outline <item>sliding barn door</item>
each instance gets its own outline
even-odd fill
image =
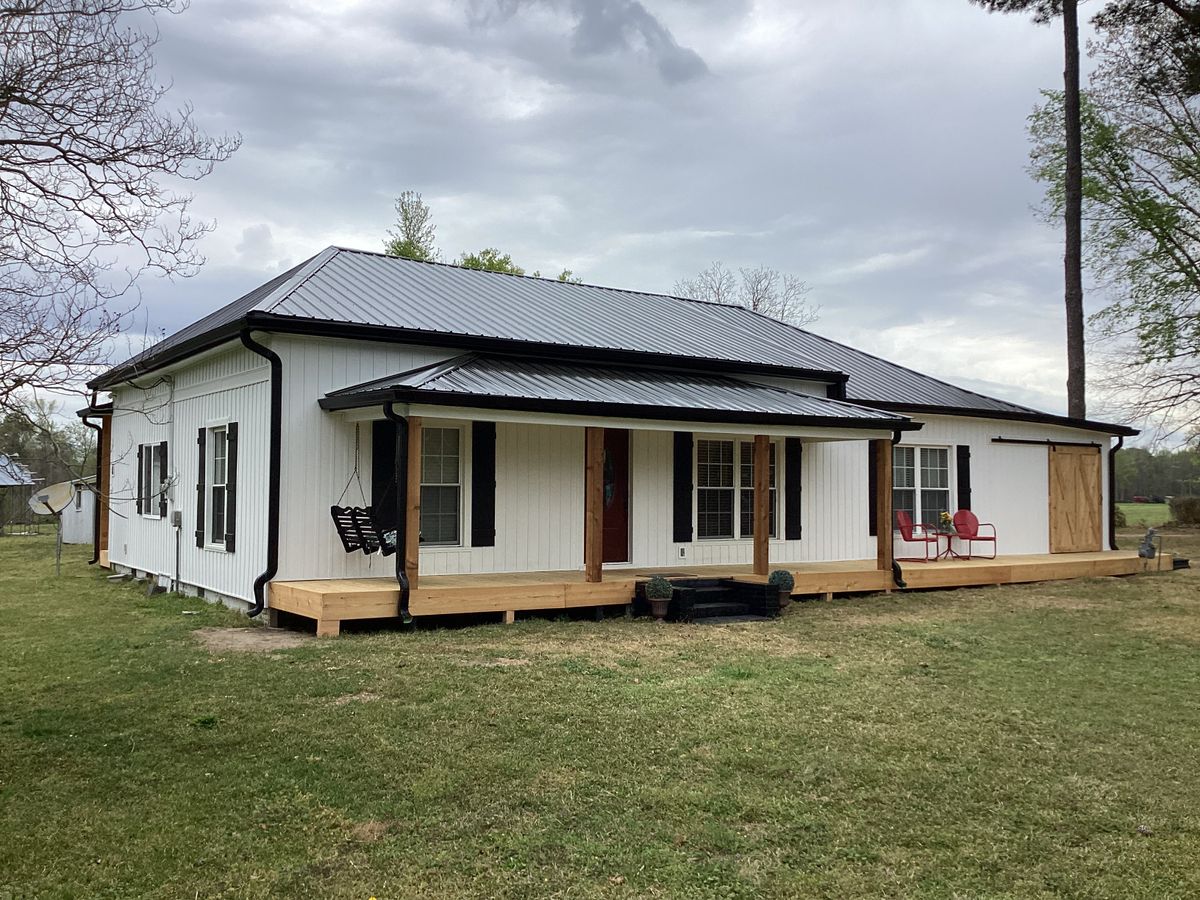
[[[1049,516],[1050,550],[1055,553],[1066,552],[1097,551],[1102,549],[1102,491],[1100,447],[1051,445],[1049,449]]]

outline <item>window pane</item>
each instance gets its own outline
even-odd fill
[[[911,489],[895,489],[893,492],[893,518],[896,511],[903,511],[907,512],[916,524],[920,524],[915,511],[915,490]],[[893,521],[893,527],[895,527],[895,521]]]
[[[456,486],[434,486],[421,487],[420,538],[422,543],[431,544],[457,544],[459,540],[460,487]]]
[[[698,537],[703,538],[733,538],[733,517],[734,495],[732,489],[720,489],[700,488],[697,493],[697,515]]]
[[[224,428],[213,430],[211,434],[213,445],[213,469],[210,482],[215,485],[222,485],[226,483],[227,434]]]
[[[697,487],[732,487],[734,483],[733,441],[699,440],[697,444]]]
[[[921,448],[921,487],[926,488],[949,488],[948,449]]]
[[[893,485],[897,488],[910,488],[915,487],[915,448],[909,447],[894,447],[893,452]]]
[[[741,490],[740,533],[741,537],[752,537],[754,528],[753,500],[754,490]],[[777,537],[777,490],[772,489],[769,494],[769,536],[773,538]]]
[[[932,525],[940,525],[940,513],[949,511],[949,490],[938,490],[922,489],[921,494],[921,506],[922,520],[926,523]]]
[[[422,484],[445,485],[459,485],[460,458],[459,453],[459,430],[452,428],[424,428],[422,434],[421,475]]]
[[[211,527],[210,542],[215,543],[224,543],[225,537],[225,513],[226,491],[224,486],[213,486],[211,490]]]

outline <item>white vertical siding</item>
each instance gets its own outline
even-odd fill
[[[64,543],[73,544],[91,544],[94,538],[94,524],[95,494],[90,485],[84,484],[75,484],[75,497],[61,514],[60,523]],[[76,509],[76,497],[81,505]]]
[[[114,399],[109,553],[111,562],[171,579],[175,572],[176,529],[171,525],[171,512],[182,511],[182,525],[179,531],[179,576],[182,583],[250,602],[253,582],[266,565],[267,453],[269,434],[269,370],[264,360],[241,347],[207,357],[162,378],[154,374],[141,380],[154,387],[144,390],[123,385],[113,392]],[[238,421],[239,437],[236,545],[235,552],[195,547],[198,428]],[[138,515],[135,505],[138,444],[168,441],[168,516],[164,519]]]

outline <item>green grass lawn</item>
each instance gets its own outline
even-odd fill
[[[1165,503],[1143,503],[1119,502],[1116,506],[1125,513],[1127,527],[1159,527],[1171,518],[1169,505]]]
[[[1188,897],[1200,894],[1200,705],[1200,581],[1191,573],[1028,586],[869,597],[793,606],[780,622],[727,626],[657,626],[646,621],[530,621],[449,631],[358,633],[268,653],[212,652],[195,639],[196,629],[250,625],[246,619],[198,600],[146,596],[133,585],[109,583],[70,548],[62,579],[53,578],[49,539],[0,539],[0,897],[849,897]]]

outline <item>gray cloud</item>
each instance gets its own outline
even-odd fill
[[[806,277],[824,311],[817,330],[942,377],[1005,384],[1036,406],[1059,408],[1063,379],[1059,235],[1031,216],[1040,191],[1027,178],[1024,121],[1042,89],[1061,78],[1061,49],[1054,30],[942,0],[810,0],[713,0],[519,0],[298,6],[270,0],[211,0],[161,22],[160,69],[209,129],[241,131],[243,149],[194,189],[197,213],[219,222],[203,248],[211,263],[190,282],[143,282],[144,309],[157,325],[181,325],[331,242],[378,249],[393,218],[393,199],[404,188],[419,189],[432,206],[445,253],[497,244],[530,269],[572,268],[591,282],[663,291],[718,257],[731,266],[765,263]]]

